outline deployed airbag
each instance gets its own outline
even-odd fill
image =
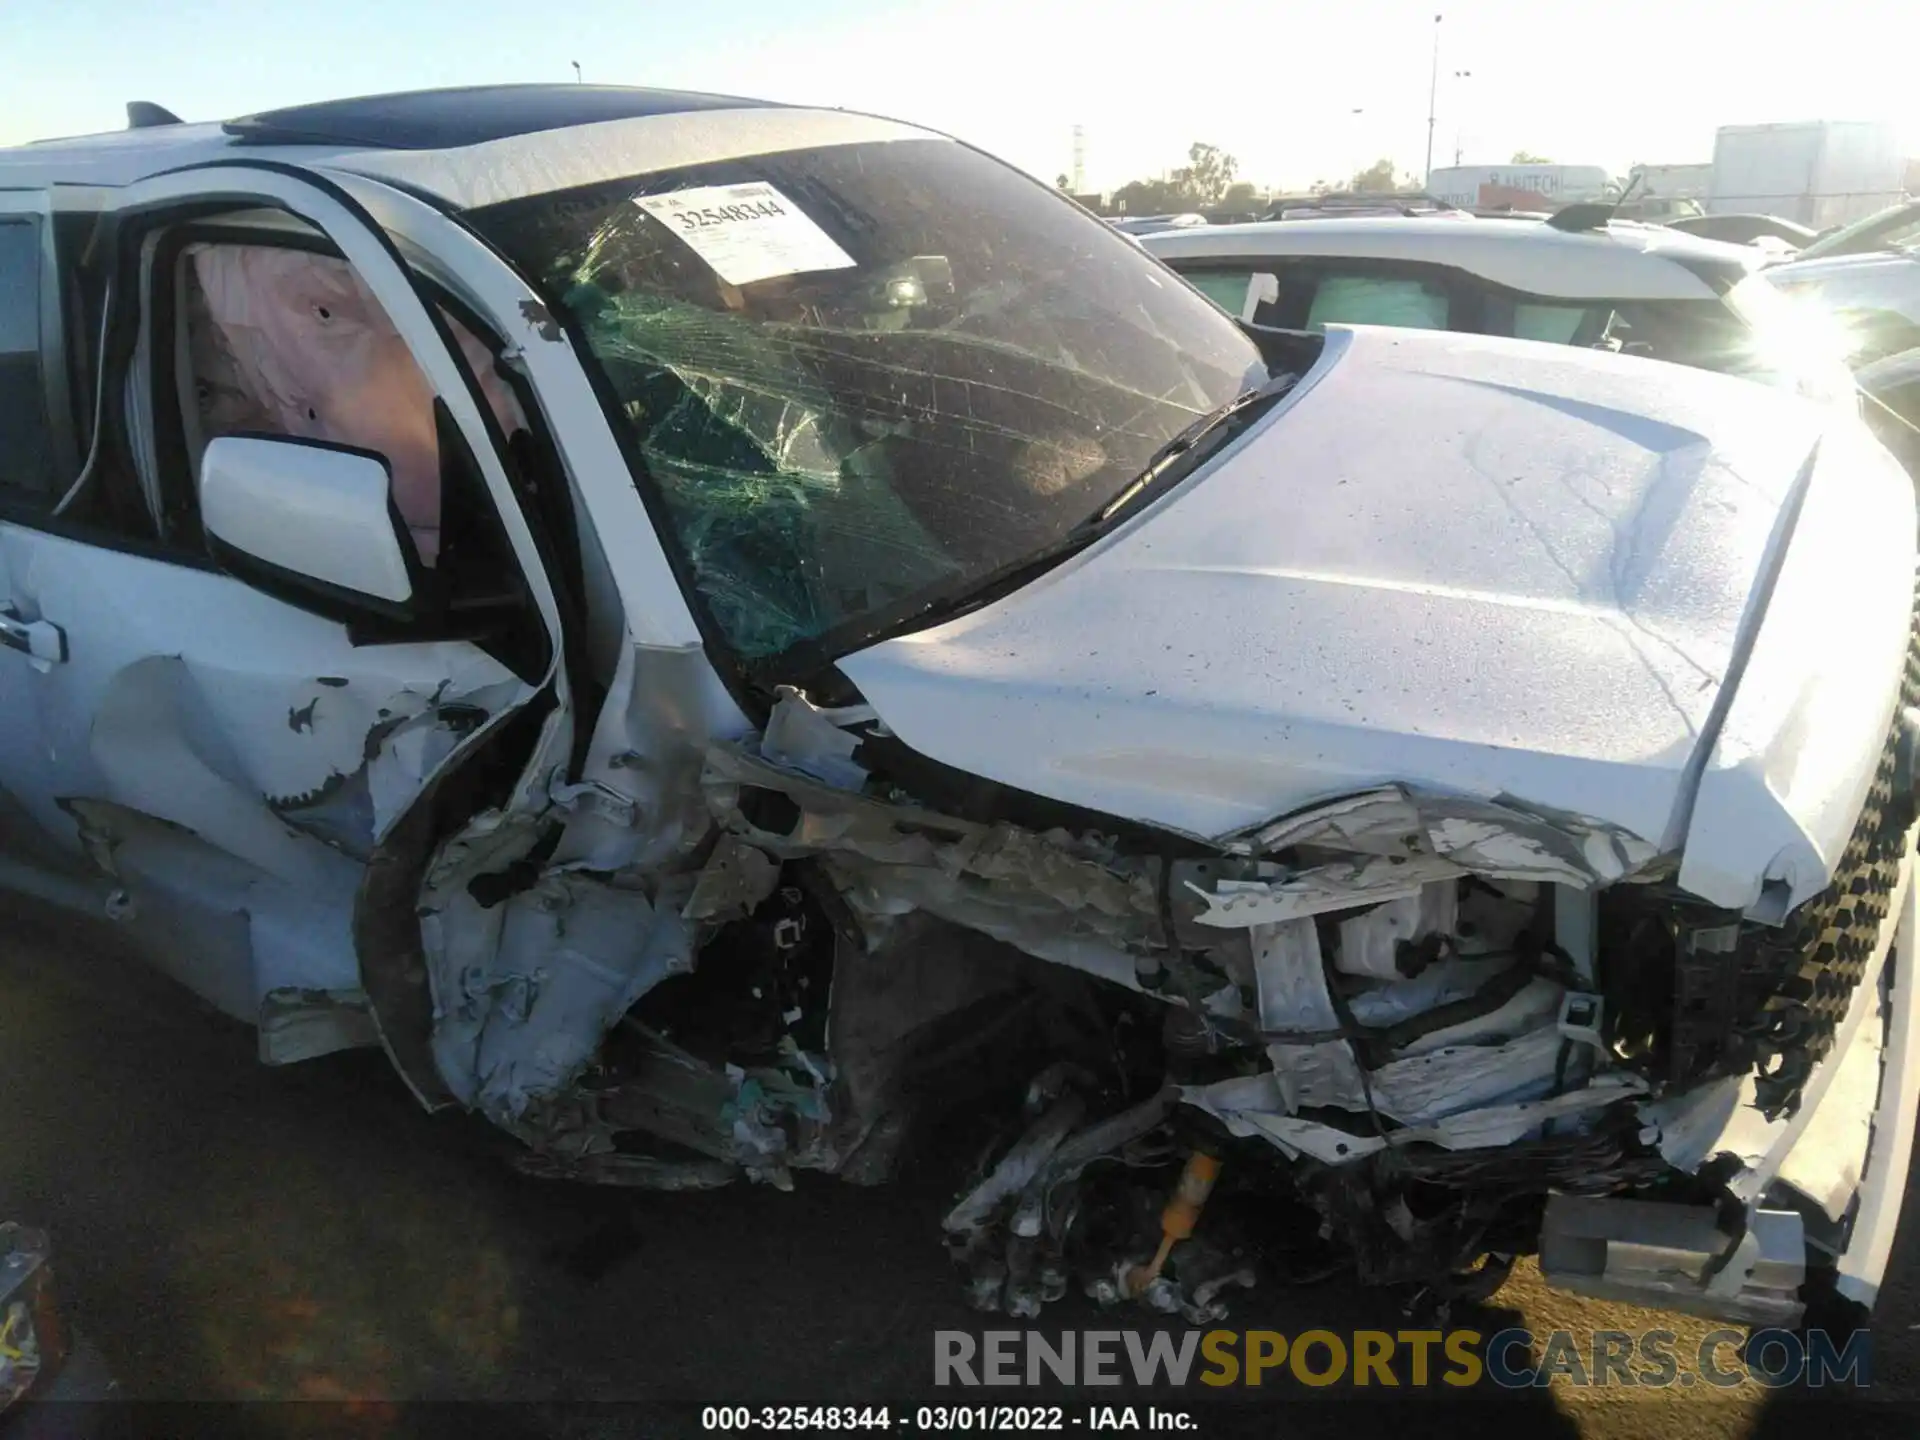
[[[408,525],[425,562],[432,564],[440,546],[440,464],[433,412],[433,391],[393,322],[351,266],[343,259],[276,245],[196,244],[187,251],[206,313],[189,300],[189,345],[205,438],[247,430],[322,441],[375,451],[390,463],[395,504]],[[526,426],[515,395],[495,373],[489,349],[470,330],[442,312],[506,434]]]

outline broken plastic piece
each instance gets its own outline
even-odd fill
[[[1336,968],[1345,973],[1394,980],[1420,973],[1439,954],[1423,954],[1418,942],[1451,938],[1458,925],[1458,884],[1452,881],[1424,884],[1416,894],[1392,900],[1340,923]]]
[[[856,791],[864,785],[868,772],[851,759],[860,737],[847,733],[841,726],[871,721],[875,715],[870,707],[850,707],[839,712],[814,706],[803,693],[790,686],[781,686],[762,738],[761,754],[767,760],[811,776],[837,788]]]
[[[1728,1236],[1713,1209],[1650,1201],[1557,1194],[1549,1197],[1540,1235],[1540,1268],[1549,1286],[1589,1296],[1718,1317],[1739,1317],[1755,1325],[1794,1325],[1803,1313],[1798,1291],[1805,1278],[1805,1249],[1802,1217],[1795,1211],[1757,1210],[1740,1236]]]
[[[1175,1244],[1191,1236],[1217,1178],[1220,1166],[1219,1159],[1197,1148],[1189,1156],[1173,1192],[1162,1213],[1162,1239],[1152,1260],[1145,1265],[1133,1268],[1124,1276],[1127,1293],[1142,1297],[1158,1279]]]
[[[1562,997],[1558,1028],[1563,1038],[1604,1050],[1603,1029],[1604,1000],[1599,995],[1570,991]]]

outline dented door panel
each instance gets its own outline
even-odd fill
[[[235,960],[231,945],[183,946],[185,958],[199,952],[206,970],[182,978],[242,1019],[255,1020],[266,995],[284,988],[346,993],[359,988],[349,925],[361,870],[374,845],[431,773],[468,734],[524,700],[530,688],[470,644],[353,646],[343,625],[304,613],[226,576],[10,526],[1,532],[18,601],[63,627],[71,640],[68,662],[19,679],[40,748],[11,780],[42,829],[126,888],[135,901],[158,895],[215,930],[240,924],[249,935],[250,976],[220,973]]]
[[[122,918],[144,917],[138,929],[171,971],[227,1011],[260,1025],[262,1058],[284,1061],[376,1039],[354,935],[369,862],[441,770],[544,691],[555,696],[547,730],[571,733],[560,671],[522,677],[471,641],[365,643],[345,625],[265,594],[187,554],[171,560],[8,524],[0,532],[14,604],[65,636],[66,661],[8,673],[32,722],[34,754],[10,758],[8,779],[41,829],[116,889]],[[481,393],[470,385],[391,249],[335,194],[282,173],[227,168],[173,173],[127,187],[116,197],[126,213],[166,223],[168,207],[218,198],[240,208],[265,202],[293,212],[330,238],[387,317],[474,455],[557,656],[562,646],[553,594],[483,419]],[[500,797],[508,805],[545,805],[545,777]],[[110,390],[143,401],[153,387],[143,368]]]

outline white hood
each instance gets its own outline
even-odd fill
[[[1098,544],[1011,596],[953,622],[848,656],[840,666],[905,744],[954,768],[1099,811],[1202,835],[1219,836],[1331,796],[1397,781],[1490,797],[1502,794],[1614,824],[1665,848],[1681,840],[1687,797],[1719,715],[1723,683],[1737,664],[1821,429],[1823,413],[1780,392],[1696,370],[1587,351],[1453,334],[1336,327],[1317,366],[1283,403],[1209,465]]]

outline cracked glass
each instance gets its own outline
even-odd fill
[[[738,656],[761,661],[809,642],[837,654],[911,624],[917,609],[964,595],[1053,545],[1130,484],[1163,445],[1195,420],[1267,378],[1256,347],[1233,322],[1122,236],[1017,171],[952,141],[908,139],[746,157],[519,200],[473,212],[468,219],[543,288],[583,343],[611,417],[622,432],[698,603]],[[716,225],[760,220],[770,187],[771,202],[798,210],[776,223],[817,227],[828,242],[786,249],[844,254],[853,263],[731,284],[705,256],[721,252],[638,203],[682,191],[749,186],[754,210],[697,202]]]

